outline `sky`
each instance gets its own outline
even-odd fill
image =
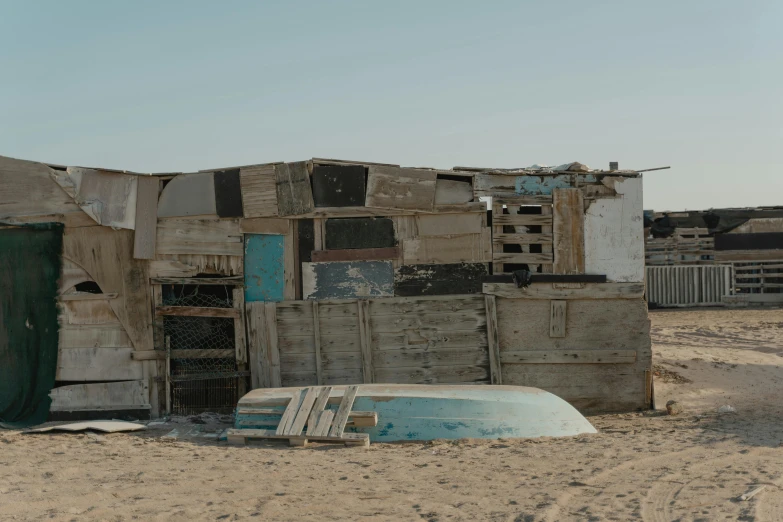
[[[783,204],[783,30],[783,1],[615,1],[433,1],[148,1],[120,2],[40,0],[0,0],[0,155],[60,164],[114,168],[140,172],[186,171],[321,157],[443,168],[466,166],[509,168],[576,161],[605,169],[611,160],[632,169],[672,166],[644,176],[644,204],[647,209],[675,210]]]

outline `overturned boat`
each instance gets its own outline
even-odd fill
[[[555,395],[537,388],[509,386],[364,384],[357,387],[333,386],[326,392],[328,399],[323,407],[325,412],[335,416],[347,390],[355,396],[344,423],[346,433],[365,433],[372,441],[383,442],[442,439],[479,438],[483,439],[553,437],[570,436],[596,432],[595,428],[572,406]],[[234,433],[240,430],[273,430],[280,425],[293,397],[302,400],[307,388],[257,388],[240,399],[237,407]]]

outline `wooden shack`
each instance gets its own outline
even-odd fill
[[[58,361],[51,410],[59,414],[142,412],[151,415],[232,409],[248,388],[368,383],[420,383],[509,384],[539,387],[563,397],[583,412],[626,411],[650,407],[652,399],[650,332],[644,290],[644,248],[641,175],[633,171],[595,171],[578,164],[556,169],[404,168],[398,165],[323,159],[222,168],[189,173],[144,174],[104,169],[60,166],[0,157],[0,233],[34,223],[63,222]]]
[[[648,297],[654,302],[667,305],[764,304],[783,305],[783,207],[758,207],[754,208],[732,208],[697,211],[663,212],[645,211],[645,252],[649,288]]]

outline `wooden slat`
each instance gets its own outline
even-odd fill
[[[131,359],[132,347],[122,348],[91,347],[87,348],[66,348],[58,350],[58,355],[56,375],[56,380],[61,381],[119,381],[138,380],[142,379],[142,364]]]
[[[644,291],[644,283],[583,283],[585,288],[573,289],[553,288],[552,283],[534,283],[524,288],[517,288],[515,284],[492,283],[483,283],[483,293],[509,298],[548,299],[639,299],[643,297]]]
[[[325,386],[327,387],[318,388],[318,396],[313,406],[307,422],[307,435],[314,435],[316,432],[318,422],[324,410],[327,405],[332,388],[331,386]]]
[[[229,277],[204,278],[176,277],[154,277],[150,278],[151,284],[189,285],[210,285],[233,286],[244,286],[244,278],[241,276],[233,276]]]
[[[284,282],[283,293],[284,299],[291,300],[296,298],[296,294],[297,264],[295,260],[297,256],[297,245],[294,231],[295,227],[295,220],[289,220],[289,224],[288,232],[284,237],[283,270]]]
[[[322,362],[320,342],[321,338],[320,331],[319,304],[316,300],[312,301],[313,325],[313,333],[315,357],[315,361],[317,380],[319,385],[324,384],[324,379],[322,367]]]
[[[529,195],[523,196],[506,196],[494,197],[492,198],[493,204],[505,205],[510,207],[513,206],[518,206],[527,205],[534,206],[551,205],[553,201],[553,196],[549,195],[539,195],[537,196]]]
[[[235,318],[239,317],[239,310],[232,308],[220,308],[198,307],[172,306],[160,306],[156,308],[156,315],[200,317]]]
[[[296,390],[292,393],[292,397],[287,406],[282,416],[279,424],[275,432],[278,435],[285,435],[292,425],[299,410],[299,408],[302,402],[303,395],[305,390]]]
[[[235,358],[235,349],[183,349],[181,350],[171,350],[171,359],[187,359],[210,358]],[[145,351],[135,351],[131,352],[131,358],[136,361],[165,360],[165,353],[160,350],[147,350]]]
[[[580,274],[585,272],[584,237],[584,205],[582,192],[578,189],[553,189],[553,210],[554,262],[553,273],[560,274]]]
[[[506,364],[622,364],[635,362],[637,354],[636,350],[538,350],[534,351],[501,351],[501,363]]]
[[[118,410],[150,409],[149,394],[149,387],[146,381],[140,380],[105,383],[95,383],[63,386],[52,389],[50,393],[52,400],[50,411]]]
[[[552,216],[541,215],[537,214],[500,214],[493,217],[493,225],[508,225],[529,226],[533,226],[537,225],[542,226],[552,226]]]
[[[354,402],[358,389],[357,385],[345,387],[343,398],[330,428],[329,435],[333,437],[342,437],[347,419]]]
[[[327,218],[332,219],[336,218],[373,217],[387,217],[391,214],[398,215],[408,215],[412,216],[419,215],[453,214],[477,213],[482,215],[486,210],[486,203],[478,201],[469,203],[442,205],[435,205],[433,209],[427,211],[396,209],[392,212],[385,208],[355,207],[317,207],[311,212],[303,214],[297,216],[297,218]]]
[[[155,259],[155,254],[159,182],[158,178],[139,176],[138,181],[135,218],[134,249],[134,258],[141,259]]]
[[[59,301],[82,301],[101,300],[105,300],[114,299],[118,297],[118,293],[114,292],[115,293],[103,293],[97,294],[87,293],[65,294],[59,296]]]
[[[311,410],[315,401],[318,396],[319,388],[315,387],[312,387],[307,390],[293,422],[286,432],[285,434],[298,436],[301,435],[303,429],[310,415]]]
[[[480,233],[484,227],[481,213],[468,213],[466,214],[442,214],[420,215],[413,217],[409,217],[413,222],[413,234],[405,235],[397,234],[397,240],[412,238],[418,236],[433,236],[456,235]]]
[[[370,317],[369,304],[367,300],[358,300],[357,305],[359,328],[362,366],[364,383],[371,383],[375,382],[374,377],[374,373],[371,344],[372,332],[370,322]]]
[[[235,355],[237,364],[244,364],[248,362],[248,354],[246,338],[246,333],[244,313],[245,304],[244,297],[244,288],[232,288],[232,296],[233,308],[236,312],[233,322],[234,323]]]
[[[549,336],[553,338],[561,338],[566,337],[567,304],[567,300],[552,300],[550,303],[550,330]]]
[[[398,167],[376,166],[370,166],[368,172],[366,207],[393,209],[416,210],[431,212],[434,210],[437,174],[431,171],[416,169],[403,169]]]
[[[270,386],[269,375],[269,352],[264,302],[248,302],[245,308],[248,340],[248,356],[251,375],[251,385],[252,389]]]
[[[156,244],[156,253],[161,254],[184,254],[242,256],[244,252],[242,241],[242,235],[239,224],[239,220],[225,219],[193,219],[171,218],[158,220]]]
[[[552,263],[553,259],[553,255],[550,253],[495,253],[493,256],[492,261],[496,263],[500,262],[505,263],[539,264],[548,263]]]
[[[317,424],[314,435],[320,437],[328,436],[330,428],[334,418],[334,410],[326,410],[321,412],[319,416]]]
[[[288,233],[289,227],[289,219],[273,218],[247,218],[240,221],[240,228],[243,233],[268,234],[273,235],[284,235]]]
[[[398,259],[400,256],[400,247],[389,247],[387,248],[351,249],[313,251],[311,257],[313,262],[341,261],[362,260],[366,261],[377,260]]]
[[[301,215],[312,211],[314,207],[310,178],[307,168],[307,162],[275,164],[278,215],[282,216]]]
[[[553,264],[545,261],[541,266],[541,273],[553,273]],[[542,215],[551,217],[553,213],[553,206],[545,205],[541,207],[541,213]],[[541,233],[553,234],[553,228],[552,224],[544,224],[541,228]],[[553,245],[542,245],[541,249],[543,254],[548,254],[551,256],[553,253]]]
[[[280,355],[278,344],[277,322],[276,303],[268,301],[265,305],[265,315],[267,330],[269,360],[268,358],[270,381],[269,379],[270,387],[282,387],[281,378]]]
[[[502,385],[502,371],[500,362],[500,358],[498,340],[497,321],[495,295],[485,295],[485,301],[487,324],[488,350],[489,354],[491,383],[492,384]]]
[[[534,244],[551,245],[553,242],[553,234],[533,233],[497,233],[493,235],[493,243],[498,244]],[[498,252],[502,252],[500,249]]]

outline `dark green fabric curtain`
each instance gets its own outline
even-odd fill
[[[0,427],[15,428],[39,424],[46,421],[51,401],[49,394],[55,383],[58,348],[58,323],[57,294],[62,262],[63,228],[62,223],[46,223],[14,228],[0,228]]]

